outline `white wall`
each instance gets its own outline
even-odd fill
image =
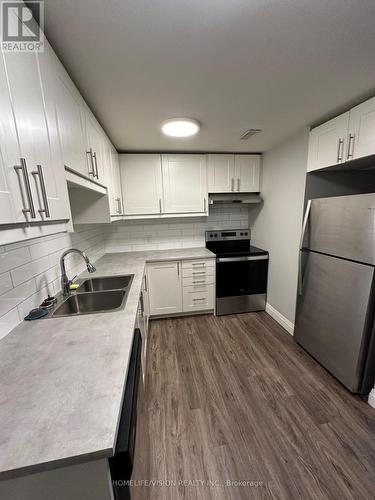
[[[86,251],[92,261],[96,260],[104,253],[103,226],[97,225],[95,226],[77,226],[74,233],[62,233],[11,244],[0,247],[0,338],[4,337],[12,329],[18,324],[31,309],[37,307],[49,294],[54,295],[61,289],[59,259],[64,250],[73,247]],[[72,254],[67,257],[66,266],[69,278],[85,270],[85,264],[80,256]]]
[[[216,205],[210,207],[210,215],[206,217],[199,217],[172,219],[162,219],[127,221],[123,221],[106,226],[106,252],[113,252],[146,250],[196,247],[205,245],[205,231],[211,229],[248,228],[248,206],[228,205]]]
[[[308,131],[304,130],[276,148],[272,149],[264,155],[261,192],[265,204],[259,209],[250,209],[250,224],[253,228],[252,237],[252,243],[269,251],[270,255],[268,291],[268,303],[290,322],[294,324],[298,269],[298,258],[299,242],[302,222],[306,172],[308,139]]]

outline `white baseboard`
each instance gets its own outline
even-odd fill
[[[268,303],[266,305],[266,312],[282,326],[286,331],[292,335],[294,334],[294,324],[290,321],[277,310],[272,306]]]
[[[369,395],[368,400],[369,405],[373,407],[374,409],[375,407],[375,388],[373,389],[372,390]]]

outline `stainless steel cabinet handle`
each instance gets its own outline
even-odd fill
[[[24,207],[22,210],[24,214],[29,213],[31,218],[35,219],[36,215],[32,197],[32,195],[29,178],[28,175],[26,162],[25,158],[20,158],[20,163],[22,164],[14,166],[15,171],[21,170],[22,172],[25,187],[27,200],[28,204],[28,207]]]
[[[349,137],[347,153],[347,160],[349,160],[353,158],[354,150],[354,142],[355,134],[351,134],[350,132]]]
[[[180,276],[179,265],[179,263],[177,263],[177,272],[178,278]]]
[[[338,148],[337,159],[337,163],[339,163],[343,161],[343,149],[344,141],[341,137],[338,142]]]
[[[91,171],[89,167],[88,169],[88,173],[94,177],[95,177],[95,173],[93,161],[93,155],[92,148],[91,148],[85,152],[87,153],[85,154],[89,155],[89,161],[91,165],[92,170]]]
[[[302,255],[303,243],[309,218],[311,207],[311,200],[308,200],[308,201],[303,221],[301,236],[300,240],[299,257],[299,262],[298,283],[298,294],[302,296],[303,289],[303,285],[302,264]]]
[[[97,156],[96,152],[93,153],[93,157],[95,164],[95,169],[96,173],[94,173],[94,178],[95,176],[98,180],[99,179],[98,170],[97,160]]]
[[[231,181],[231,191],[234,191],[234,178],[232,178]]]
[[[31,172],[33,176],[38,176],[40,181],[41,191],[44,208],[37,211],[40,213],[45,213],[46,218],[50,218],[50,212],[49,208],[47,195],[45,185],[42,166],[39,163],[37,166],[37,171],[35,171]]]
[[[240,178],[237,178],[237,191],[240,191]]]
[[[206,198],[204,198],[204,212],[206,212]]]
[[[195,280],[197,281],[193,281],[193,284],[205,283],[207,281],[203,280]]]
[[[161,199],[159,199],[159,209],[160,215],[162,212],[162,210]]]
[[[121,209],[121,199],[119,198],[114,199],[116,200],[117,204],[117,213],[120,214],[121,214],[122,210]]]
[[[144,305],[143,294],[141,291],[140,296],[140,300],[141,312],[142,318],[144,315]]]
[[[148,290],[147,281],[147,275],[144,275],[144,289],[147,293]]]
[[[201,271],[203,272],[192,272],[193,275],[205,275],[205,271]]]
[[[202,298],[193,298],[193,301],[201,301],[204,300],[202,301],[206,300],[203,296]]]
[[[193,266],[205,267],[206,264],[203,262],[200,262],[196,263],[192,263]]]

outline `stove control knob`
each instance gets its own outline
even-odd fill
[[[243,236],[243,233],[240,233],[240,236]]]
[[[209,235],[211,239],[213,236],[213,234],[212,234]]]
[[[219,235],[216,234],[213,236],[217,237]]]
[[[243,233],[247,236],[248,234],[248,232]]]

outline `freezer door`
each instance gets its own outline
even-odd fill
[[[352,392],[361,392],[361,382],[373,320],[372,307],[370,298],[373,284],[374,268],[369,266],[311,252],[306,252],[305,266],[301,293],[298,297],[295,332],[296,341]]]
[[[364,194],[348,196],[316,199],[312,200],[309,225],[305,240],[304,247],[320,252],[374,265],[375,261],[375,194]]]

